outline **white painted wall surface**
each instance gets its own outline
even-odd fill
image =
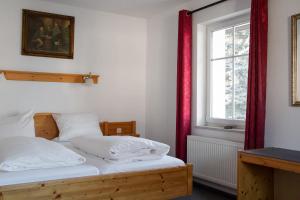
[[[146,92],[147,90],[146,99],[146,134],[148,138],[169,144],[171,147],[170,155],[175,155],[176,114],[176,101],[177,59],[177,17],[175,12],[166,16],[159,16],[149,20],[148,23],[148,35],[147,58],[147,81]]]
[[[284,1],[280,0],[269,0],[269,31],[268,54],[267,93],[266,138],[265,136],[267,146],[273,146],[298,150],[300,150],[300,125],[299,121],[300,117],[300,108],[295,107],[291,107],[291,62],[291,54],[290,17],[295,14],[300,13],[300,0],[294,0]]]
[[[138,126],[138,131],[144,135],[145,131],[145,122],[146,46],[147,29],[146,20],[84,9],[52,3],[33,0],[0,0],[0,23],[1,27],[0,36],[0,69],[72,73],[83,73],[92,72],[101,76],[100,84],[89,87],[79,84],[24,82],[5,81],[0,75],[0,116],[9,113],[18,112],[32,108],[37,112],[97,112],[101,120],[137,120]],[[21,12],[22,8],[75,16],[75,51],[74,60],[21,56]]]

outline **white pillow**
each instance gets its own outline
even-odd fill
[[[62,145],[45,139],[36,137],[36,138],[18,136],[16,137],[11,137],[0,140],[0,171],[20,171],[36,169],[52,168],[59,167],[72,166],[82,164],[87,160],[85,158],[72,151],[68,149]]]
[[[17,136],[35,137],[34,119],[33,118],[34,114],[32,110],[23,114],[5,117],[0,118],[0,139]]]
[[[73,138],[76,137],[84,135],[103,135],[99,125],[99,120],[97,116],[97,115],[89,113],[82,113],[80,114],[53,114],[53,118],[54,118],[57,124],[59,131],[59,137],[56,139],[59,141],[68,141]]]

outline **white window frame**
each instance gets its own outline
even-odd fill
[[[207,87],[206,91],[207,97],[206,121],[207,126],[225,126],[227,125],[234,126],[234,128],[241,128],[241,129],[245,127],[245,121],[243,120],[236,120],[224,119],[212,118],[211,116],[211,112],[212,108],[211,108],[212,90],[211,86],[212,76],[210,69],[211,69],[211,65],[212,45],[212,33],[219,30],[229,28],[235,26],[241,25],[250,22],[250,17],[248,13],[247,14],[241,15],[224,21],[220,21],[207,25],[207,48],[206,46],[207,52],[207,64],[206,62],[207,70]],[[218,60],[227,58],[227,57],[223,57],[225,58],[220,58],[214,60]],[[238,56],[230,56],[228,58],[235,57],[240,57]],[[239,55],[242,56],[246,56],[244,55]]]

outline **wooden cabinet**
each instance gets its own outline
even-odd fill
[[[264,149],[246,151],[242,151],[238,153],[238,200],[300,200],[300,152],[285,149],[275,148],[266,148]]]

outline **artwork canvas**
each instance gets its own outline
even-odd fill
[[[74,41],[74,23],[75,19],[74,17],[55,14],[41,12],[29,10],[23,10],[23,16],[22,39],[22,55],[39,56],[61,58],[73,59]]]
[[[291,17],[292,23],[291,27],[292,29],[291,31],[292,35],[291,37],[292,41],[292,89],[292,105],[295,106],[300,106],[300,38],[300,14],[296,14],[298,15],[294,15]]]
[[[297,102],[299,102],[300,100],[300,69],[299,71],[300,63],[300,38],[299,40],[300,36],[300,20],[299,20],[300,18],[298,18],[297,23],[297,29],[296,27],[297,33],[296,38],[297,42],[297,46],[296,49],[297,55],[296,55],[297,57],[295,58],[296,62],[296,68],[295,72],[297,77],[296,82],[297,80],[296,85],[296,95],[295,97]]]

